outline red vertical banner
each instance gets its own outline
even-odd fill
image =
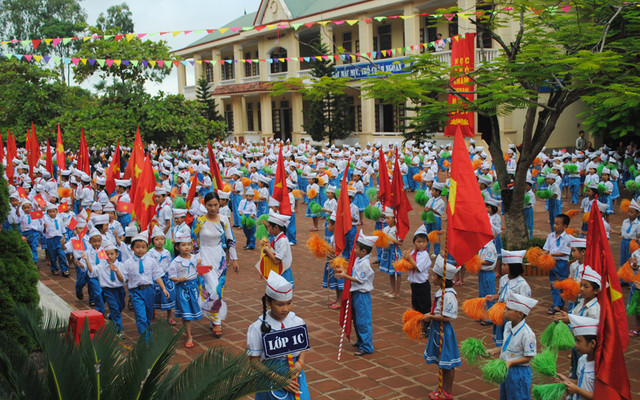
[[[455,91],[464,92],[459,95],[472,102],[475,97],[473,93],[463,93],[465,92],[474,92],[474,86],[470,78],[464,74],[474,71],[475,67],[475,33],[468,33],[452,37],[452,46],[451,61],[452,69],[450,83],[452,87]],[[473,112],[456,112],[450,114],[449,122],[445,128],[444,136],[455,136],[456,129],[459,125],[464,137],[471,137],[475,136],[475,116]],[[447,101],[451,104],[456,104],[463,101],[460,97],[450,94]]]

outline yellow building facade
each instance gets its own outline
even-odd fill
[[[304,78],[310,76],[313,41],[322,40],[334,55],[339,54],[336,64],[337,75],[350,77],[348,94],[352,116],[352,135],[343,141],[350,144],[383,143],[402,141],[402,117],[411,115],[404,108],[381,103],[378,99],[364,98],[360,90],[363,81],[371,70],[398,71],[407,57],[427,50],[419,44],[436,41],[438,33],[445,39],[461,33],[476,32],[475,26],[465,19],[454,16],[443,22],[436,22],[424,13],[435,14],[437,9],[456,6],[467,14],[483,8],[473,0],[449,0],[421,1],[393,0],[263,0],[258,10],[241,16],[223,27],[228,29],[222,33],[218,30],[175,52],[177,56],[196,61],[213,60],[209,62],[194,62],[193,83],[203,75],[210,84],[218,110],[224,116],[233,138],[240,142],[255,142],[270,138],[291,139],[295,144],[308,137],[304,131],[308,101],[298,92],[275,97],[269,94],[268,83],[292,77]],[[566,111],[548,143],[548,147],[574,146],[581,125],[575,116],[582,111],[582,105],[578,104]],[[504,146],[520,143],[524,112],[516,112],[501,119]],[[499,54],[498,46],[485,38],[477,38],[483,41],[483,49],[477,46],[476,65],[490,61]],[[179,91],[188,99],[195,99],[196,85],[187,86],[186,66],[180,65],[178,72]],[[450,62],[451,52],[448,42],[436,55],[446,62]],[[504,27],[499,32],[507,42],[514,34],[513,27]],[[230,29],[247,26],[260,27],[252,30]],[[357,52],[370,60],[351,57]],[[344,21],[339,23],[318,24],[319,21]],[[434,139],[444,139],[441,132]],[[481,122],[476,116],[476,129]]]

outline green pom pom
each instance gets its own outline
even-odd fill
[[[604,164],[599,164],[597,168],[596,169],[597,174],[600,175],[605,166]]]
[[[309,209],[312,214],[316,216],[320,215],[322,212],[322,206],[318,203],[314,201],[311,201],[309,204]]]
[[[607,191],[606,187],[602,184],[598,184],[597,188],[598,192],[602,194],[603,193]]]
[[[435,216],[433,212],[431,211],[424,211],[422,215],[422,220],[426,222],[424,223],[430,224],[435,223]]]
[[[540,375],[550,377],[554,377],[556,373],[557,365],[557,352],[550,349],[546,349],[541,353],[537,354],[531,361],[531,367],[533,371]]]
[[[350,162],[349,167],[349,169],[355,169],[355,164],[352,162]]]
[[[269,237],[267,229],[265,225],[264,224],[260,224],[259,226],[258,224],[256,231],[255,236],[258,241]]]
[[[563,322],[559,321],[554,329],[553,334],[549,348],[557,350],[567,350],[572,349],[575,345],[575,339],[573,334],[568,326]]]
[[[550,347],[556,323],[555,321],[554,321],[549,324],[540,337],[540,340],[541,344],[545,347]]]
[[[165,239],[164,249],[165,249],[170,253],[173,258],[174,254],[174,248],[173,243],[172,241],[167,239],[166,241]]]
[[[564,395],[566,390],[566,386],[561,383],[552,383],[554,384],[533,385],[532,390],[532,396],[534,400],[561,400]]]
[[[550,167],[546,167],[544,170],[544,174],[546,175],[550,173],[552,173],[552,168]]]
[[[273,171],[270,167],[266,166],[265,165],[262,169],[262,172],[268,175],[273,175]]]
[[[538,176],[537,179],[537,184],[539,185],[543,185],[545,182],[545,177],[543,176]]]
[[[571,174],[577,174],[578,172],[578,166],[574,164],[570,164],[565,167],[565,172],[567,172]]]
[[[449,191],[447,187],[445,187],[447,186],[443,187],[443,189],[441,193],[442,196],[447,196],[449,193]]]
[[[443,159],[447,159],[451,158],[451,153],[449,152],[444,152],[443,154],[442,152],[441,158]]]
[[[176,197],[173,202],[173,207],[177,209],[186,209],[186,200],[182,197]]]
[[[339,199],[340,195],[340,189],[336,189],[335,195],[336,199]]]
[[[636,316],[640,315],[640,291],[636,290],[633,295],[629,301],[629,303],[627,306],[627,314],[632,315]]]
[[[469,365],[476,366],[478,365],[478,358],[487,355],[487,352],[483,343],[481,340],[474,338],[469,338],[461,342],[460,347],[460,352],[462,356],[466,358]]]
[[[492,189],[491,189],[493,194],[496,195],[500,194],[501,191],[500,186],[498,182],[494,182],[493,186],[492,184]]]
[[[407,154],[404,158],[405,162],[408,166],[411,166],[412,164],[412,158],[409,156]]]
[[[508,369],[505,361],[501,359],[495,359],[486,364],[482,369],[483,380],[490,383],[499,384],[505,381],[508,371]]]
[[[372,188],[368,188],[365,193],[371,203],[375,203],[375,202],[377,199],[377,189],[374,187],[370,187]]]
[[[382,212],[376,207],[372,205],[368,205],[365,209],[364,214],[365,218],[370,219],[368,220],[378,221],[382,216]]]
[[[524,197],[524,205],[529,205],[531,200],[531,196],[529,194],[525,194]]]
[[[609,163],[605,166],[611,171],[617,170],[617,166],[611,163]]]
[[[635,177],[633,178],[637,177],[638,173],[638,171],[635,166],[634,167],[633,165],[629,167],[629,172]]]
[[[544,200],[544,199],[548,199],[552,197],[553,193],[549,190],[538,190],[536,193],[537,197]]]
[[[629,180],[625,182],[625,188],[630,191],[635,192],[638,188],[638,186],[635,180]]]
[[[416,203],[423,207],[427,204],[429,198],[426,195],[425,191],[423,190],[419,190],[416,192],[415,199]]]
[[[297,169],[297,173],[298,175],[302,175],[303,173],[302,169]]]
[[[241,218],[241,225],[248,229],[251,229],[256,226],[256,222],[253,218],[243,215]]]
[[[258,218],[258,222],[261,222],[268,221],[268,214],[264,214]]]
[[[240,170],[241,171],[243,175],[247,175],[248,172],[246,167],[241,167]]]

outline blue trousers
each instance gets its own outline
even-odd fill
[[[625,238],[621,239],[620,260],[620,265],[624,265],[628,260],[630,257],[630,239],[623,239]]]
[[[564,260],[557,260],[554,269],[550,271],[549,277],[551,288],[551,292],[553,300],[553,307],[564,307],[564,301],[561,296],[562,291],[553,287],[554,282],[561,280],[567,279],[569,272],[568,261]]]
[[[231,205],[232,203],[233,225],[235,227],[240,226],[241,218],[238,210],[240,202],[241,202],[242,198],[243,197],[238,194],[233,193],[230,195]]]
[[[442,229],[442,222],[441,217],[435,216],[435,222],[433,223],[425,223],[425,228],[426,226],[427,233],[431,233],[433,231],[438,231]],[[434,251],[432,254],[440,254],[440,243],[436,243],[432,246],[434,246]],[[431,244],[430,241],[427,245],[427,251],[431,252]]]
[[[571,195],[571,204],[578,204],[579,200],[580,181],[580,177],[569,177],[568,184],[569,184],[569,188]]]
[[[550,226],[550,230],[553,231],[553,225],[555,217],[561,213],[562,204],[560,200],[556,199],[549,199],[548,202],[548,209]]]
[[[504,325],[496,325],[494,324],[492,328],[493,332],[493,340],[496,347],[502,347],[503,343],[504,333]]]
[[[494,295],[496,291],[495,282],[496,276],[494,271],[484,271],[482,270],[478,272],[479,288],[479,297],[484,297],[488,295]],[[496,303],[493,301],[489,302],[487,301],[485,305],[485,309],[487,310]]]
[[[116,324],[118,328],[118,331],[122,331],[123,329],[121,313],[125,306],[125,292],[124,287],[115,288],[106,287],[102,288],[102,292],[105,303],[109,306],[109,314],[108,318]]]
[[[51,272],[60,270],[63,273],[68,273],[69,268],[64,251],[61,245],[61,237],[47,238],[47,247],[46,251],[49,256],[51,264]]]
[[[90,297],[90,301],[94,301],[96,310],[102,313],[102,314],[106,314],[104,302],[102,295],[102,289],[99,283],[99,279],[97,278],[88,278],[88,282],[87,282],[91,292],[93,293],[93,298]]]
[[[362,353],[373,353],[372,319],[371,298],[370,292],[363,292],[355,291],[351,293],[353,305],[352,310],[353,319],[357,340],[356,344]]]
[[[27,242],[32,252],[32,256],[34,263],[37,263],[38,259],[38,248],[39,232],[38,232],[34,230],[28,230],[22,233],[27,240]]]
[[[78,265],[76,268],[75,266],[76,276],[75,290],[77,298],[83,298],[83,289],[88,283],[88,278],[87,271]],[[93,299],[94,295],[91,286],[88,286],[88,293],[90,301],[94,303]]]
[[[379,263],[380,263],[382,258],[383,250],[376,247],[377,261]],[[384,225],[382,222],[378,221],[376,221],[374,226],[374,230],[382,230],[384,226]]]
[[[293,211],[287,227],[287,235],[286,233],[287,238],[292,245],[297,243],[297,236],[296,219],[296,215]]]
[[[346,246],[342,254],[345,259],[349,260],[352,248],[354,244],[355,238],[357,232],[357,228],[353,225],[352,227],[347,233],[345,237],[346,241]]]
[[[534,216],[533,208],[532,207],[528,207],[523,209],[525,221],[525,225],[529,233],[529,236],[530,240],[533,236]]]
[[[133,306],[135,317],[137,330],[141,336],[150,328],[153,316],[154,300],[155,291],[154,290],[153,285],[150,285],[143,289],[137,287],[129,290],[129,296]]]
[[[529,366],[513,365],[508,371],[506,381],[500,384],[500,400],[526,400],[531,399],[531,394],[532,372]]]
[[[413,178],[413,176],[419,173],[420,171],[419,167],[413,166],[408,168],[408,174],[409,176],[408,179],[409,190],[414,191],[417,189],[418,183]]]
[[[255,247],[255,242],[256,240],[255,235],[256,231],[256,227],[248,228],[242,225],[242,229],[245,235],[246,239],[246,246],[250,249],[254,249]]]

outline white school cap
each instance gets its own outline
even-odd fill
[[[578,248],[582,248],[582,249],[586,248],[587,241],[585,238],[581,238],[573,237],[571,240],[570,245],[571,247]]]
[[[438,182],[434,182],[432,186],[432,188],[438,190],[442,192],[443,189],[445,185],[443,184],[445,183]]]
[[[267,280],[265,294],[269,297],[274,300],[281,301],[288,301],[292,299],[292,284],[280,275],[273,271],[270,271]]]
[[[417,230],[415,232],[413,236],[414,237],[421,234],[427,236],[428,234],[426,228],[424,224],[421,224]]]
[[[390,207],[384,207],[382,211],[383,216],[386,217],[394,217],[394,212],[392,208]]]
[[[268,202],[268,206],[271,207],[280,207],[280,202],[274,198],[272,197],[270,197]]]
[[[103,209],[102,204],[96,201],[92,203],[90,208],[92,212],[93,211],[102,211]]]
[[[328,185],[326,189],[326,193],[335,193],[337,188],[335,187],[337,186]]]
[[[88,236],[90,238],[97,236],[101,236],[101,233],[95,228],[93,228],[89,231]]]
[[[585,280],[590,282],[595,283],[599,286],[601,285],[601,275],[597,272],[590,266],[585,264],[585,268],[582,276],[582,280]]]
[[[569,314],[570,325],[572,329],[574,336],[581,336],[590,335],[597,336],[599,320],[597,319],[582,316],[571,314]]]
[[[48,211],[52,209],[56,209],[57,211],[57,207],[56,205],[52,203],[48,203],[46,207],[46,211]]]
[[[336,211],[333,211],[330,216],[329,219],[330,220],[335,222],[336,220]]]
[[[629,204],[629,209],[634,209],[640,212],[640,204],[634,199],[632,199],[630,205]]]
[[[490,205],[495,207],[499,207],[501,203],[501,201],[493,198],[491,197],[487,197],[485,200],[485,204]]]
[[[221,190],[217,190],[218,197],[221,199],[229,200],[230,198],[230,192],[225,192]]]
[[[91,221],[93,222],[94,226],[105,224],[108,224],[109,222],[109,215],[107,214],[101,214],[99,215],[95,215],[91,217]]]
[[[110,241],[107,241],[106,244],[103,244],[103,248],[105,251],[110,250],[117,250],[117,248],[115,244]]]
[[[184,209],[173,208],[173,216],[176,217],[182,217],[186,216],[187,211],[188,210]]]
[[[492,181],[491,179],[485,176],[481,176],[478,178],[478,182],[481,183],[485,184],[487,186],[491,185]]]
[[[250,187],[248,187],[245,192],[245,195],[248,196],[252,196],[252,197],[254,196],[254,192],[252,188]]]
[[[125,237],[133,237],[137,235],[138,233],[138,231],[135,225],[130,225],[125,228]]]
[[[266,183],[264,184],[269,184],[271,180],[271,178],[267,176],[259,174],[258,176],[258,180],[261,182]]]
[[[437,274],[438,276],[443,277],[444,272],[445,259],[440,255],[437,256],[433,269],[433,272]],[[452,280],[457,272],[460,270],[461,266],[455,266],[447,262],[446,265],[446,280]]]
[[[523,260],[525,256],[526,252],[525,250],[513,251],[502,250],[502,262],[506,264],[522,264]]]
[[[148,244],[148,235],[149,237],[148,231],[143,231],[138,234],[133,238],[132,243],[135,241],[142,241],[147,244]]]
[[[103,207],[103,211],[106,212],[115,212],[116,210],[114,205],[112,204],[114,203],[109,202]]]
[[[185,229],[181,229],[176,232],[175,238],[175,242],[178,243],[184,242],[187,243],[191,242],[191,237],[190,232]]]
[[[364,233],[361,228],[359,235],[358,236],[358,243],[362,244],[369,247],[374,247],[375,243],[378,239],[378,237],[376,236],[368,236],[364,235]]]
[[[166,195],[166,189],[163,187],[156,187],[154,193],[156,195]]]
[[[348,196],[350,197],[354,197],[356,195],[357,191],[354,189],[348,189],[347,192],[348,192]]]
[[[289,221],[291,217],[291,216],[284,215],[280,214],[277,213],[272,210],[270,210],[268,218],[268,222],[270,222],[280,226],[284,227],[288,226]]]
[[[126,187],[132,186],[131,185],[131,179],[124,180],[116,179],[115,182],[117,186]]]
[[[506,307],[509,309],[522,312],[527,316],[533,308],[538,302],[537,300],[521,295],[509,291]]]
[[[99,185],[103,186],[106,185],[106,178],[104,177],[100,177],[96,178],[96,184]]]
[[[151,237],[152,239],[158,236],[165,237],[165,235],[162,229],[158,228],[160,227],[156,225],[153,228]]]

